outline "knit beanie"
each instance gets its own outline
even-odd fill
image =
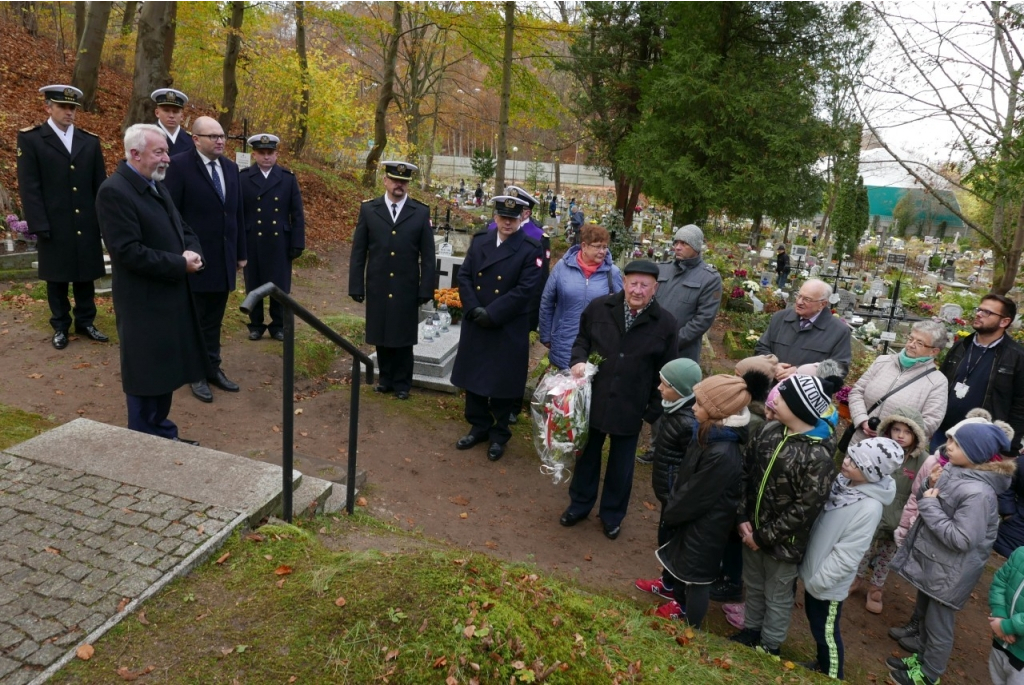
[[[689,245],[698,253],[702,252],[704,241],[704,235],[701,229],[693,224],[688,224],[676,230],[673,241],[682,241]]]
[[[973,463],[978,464],[986,463],[1001,452],[1008,451],[1010,447],[1010,443],[1001,429],[990,423],[971,423],[960,427],[955,434],[955,440],[965,454]]]
[[[775,385],[769,392],[765,401],[766,408],[772,411],[776,411],[775,404],[779,396],[779,385]]]
[[[672,361],[663,366],[660,373],[662,379],[678,393],[683,397],[693,395],[694,386],[702,380],[702,374],[699,364],[687,358],[680,358]]]
[[[747,371],[756,370],[766,375],[770,378],[774,378],[778,362],[778,358],[774,355],[770,354],[758,355],[742,359],[736,364],[734,372],[736,376],[743,376]]]
[[[991,422],[987,419],[980,416],[972,416],[964,419],[947,429],[945,433],[947,437],[955,437],[956,433],[963,427],[972,424],[986,424]]]
[[[711,420],[720,420],[738,413],[748,406],[751,401],[751,395],[744,379],[736,376],[723,374],[710,377],[697,384],[693,389],[696,400],[707,413]]]
[[[883,437],[875,438],[868,438],[860,442],[849,446],[847,455],[856,465],[868,482],[877,482],[890,475],[904,462],[904,452],[901,446],[892,439]]]
[[[832,395],[837,387],[832,378],[822,379],[815,376],[799,375],[793,375],[778,385],[779,394],[796,417],[810,426],[815,426],[822,415],[827,409]]]

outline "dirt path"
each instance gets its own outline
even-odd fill
[[[519,424],[505,457],[498,463],[488,462],[483,446],[463,453],[454,449],[455,440],[466,432],[460,398],[419,390],[408,403],[376,395],[364,387],[360,425],[359,465],[367,470],[369,510],[377,516],[441,540],[507,559],[535,562],[541,568],[578,579],[584,585],[609,589],[654,608],[654,599],[631,589],[634,578],[654,575],[660,571],[653,555],[658,517],[650,482],[650,467],[637,465],[631,505],[619,540],[606,540],[595,517],[568,530],[556,522],[568,502],[566,485],[555,486],[539,472],[527,425]],[[0,332],[5,367],[0,402],[64,422],[80,416],[124,427],[124,397],[121,391],[117,347],[76,340],[63,352],[50,347],[44,302],[19,311],[6,303],[0,309]],[[224,371],[243,388],[237,395],[214,390],[215,402],[207,406],[192,397],[187,387],[176,392],[171,416],[186,437],[200,440],[204,446],[236,454],[279,453],[281,400],[279,344],[265,338],[257,344],[247,341],[241,313],[234,312],[225,328]],[[862,593],[844,605],[843,628],[851,683],[885,678],[883,660],[898,648],[884,633],[890,625],[901,624],[910,615],[913,600],[906,583],[894,576],[889,583],[882,617],[865,613]],[[321,458],[343,461],[347,453],[348,391],[345,384],[329,389],[325,383],[304,382],[297,387],[296,451]],[[957,616],[957,644],[944,683],[987,683],[987,591],[992,572],[987,572],[967,608]],[[324,266],[298,270],[292,294],[318,314],[363,313],[347,296],[348,245],[323,252]],[[813,650],[801,604],[796,610],[785,654],[794,659],[810,659]],[[711,629],[720,634],[732,633],[717,607],[711,611]],[[350,363],[343,360],[329,375],[338,379],[346,375]],[[112,314],[106,313],[98,323],[113,331]]]

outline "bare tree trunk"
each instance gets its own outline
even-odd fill
[[[94,111],[99,77],[99,69],[107,27],[113,3],[94,1],[88,3],[88,7],[84,31],[78,45],[78,52],[71,84],[83,91],[82,106],[87,111]]]
[[[38,37],[38,20],[36,8],[36,2],[27,1],[25,2],[11,2],[11,8],[17,19],[30,35],[34,37]]]
[[[74,5],[75,31],[75,43],[76,49],[80,47],[82,37],[85,31],[86,23],[86,17],[88,10],[88,3],[82,0],[75,0]]]
[[[135,64],[132,93],[122,126],[122,130],[135,123],[151,123],[155,121],[154,104],[150,97],[150,93],[157,88],[168,87],[172,82],[169,72],[169,63],[172,55],[174,39],[174,25],[176,14],[176,2],[144,2],[140,17],[135,54]]]
[[[299,60],[301,85],[302,90],[297,120],[297,134],[293,149],[295,157],[300,157],[308,138],[308,119],[310,94],[308,62],[306,48],[306,32],[304,12],[304,1],[295,2],[296,24],[296,48]]]
[[[233,121],[238,93],[236,70],[241,46],[241,29],[244,18],[245,2],[236,0],[231,3],[231,14],[228,29],[228,34],[222,72],[223,87],[222,106],[218,120],[225,132],[229,131]]]
[[[121,25],[121,33],[126,36],[130,34],[133,26],[136,13],[137,12],[138,2],[134,0],[129,0],[125,2]]]
[[[560,186],[561,180],[560,159],[559,155],[556,155],[553,160],[554,174],[554,180],[555,184],[554,193],[556,196],[561,194],[561,190]]]
[[[386,53],[384,76],[376,106],[374,121],[374,144],[367,157],[362,182],[365,187],[372,187],[375,181],[377,165],[387,142],[387,133],[386,120],[387,110],[394,96],[394,83],[399,44],[402,29],[401,2],[395,1],[393,5],[392,31]]]
[[[495,178],[495,189],[493,195],[501,195],[505,186],[505,168],[508,154],[507,145],[507,137],[510,103],[514,30],[515,22],[515,1],[506,1],[505,5],[504,48],[502,66],[502,81],[499,112],[497,147],[497,164]]]

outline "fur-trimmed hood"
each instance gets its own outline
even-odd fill
[[[925,433],[923,416],[918,410],[908,407],[901,407],[882,418],[877,430],[878,436],[888,436],[888,431],[893,423],[901,423],[908,426],[914,434],[916,439],[916,446],[914,452],[928,449],[929,440]]]
[[[1017,463],[1015,459],[1006,459],[998,461],[990,461],[979,464],[971,464],[967,466],[958,466],[960,468],[971,471],[984,472],[988,472],[1003,476],[1012,477],[1016,471],[1017,467]]]

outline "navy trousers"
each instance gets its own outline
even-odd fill
[[[844,650],[840,632],[840,625],[842,601],[818,600],[805,591],[805,611],[812,635],[817,645],[817,661],[819,670],[830,678],[842,680],[844,676],[843,668]]]
[[[414,367],[414,357],[413,346],[399,347],[385,347],[377,346],[376,348],[379,371],[379,385],[395,391],[410,392]]]
[[[222,324],[230,292],[199,292],[193,294],[205,347],[210,361],[210,372],[212,378],[221,369],[221,348],[220,339]]]
[[[471,427],[470,433],[478,438],[486,436],[491,443],[506,444],[512,436],[509,427],[509,419],[515,398],[489,398],[466,390],[466,396],[464,416]]]
[[[68,295],[69,282],[47,282],[47,298],[51,314],[50,323],[54,331],[69,331],[72,321],[72,312],[76,329],[80,332],[89,326],[93,325],[97,311],[94,300],[95,286],[93,281],[85,281],[71,283],[74,297],[74,306],[73,311]]]
[[[569,511],[574,515],[588,515],[596,502],[601,473],[602,451],[606,437],[610,437],[610,447],[599,511],[600,520],[610,526],[620,525],[627,512],[632,486],[636,452],[639,434],[627,435],[609,435],[591,427],[587,444],[576,463],[576,470],[569,488],[571,500]]]
[[[173,393],[168,393],[157,396],[141,396],[126,394],[128,417],[128,429],[173,440],[178,437],[177,426],[168,419],[172,401]]]

